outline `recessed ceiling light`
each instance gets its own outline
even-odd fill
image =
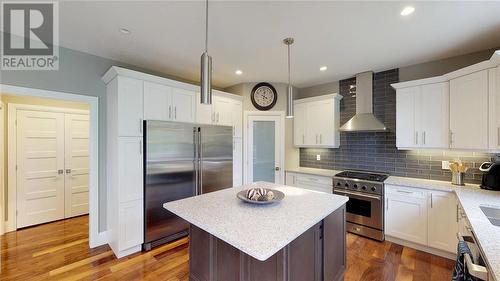
[[[119,30],[122,34],[126,34],[127,35],[131,34],[131,31],[125,28],[120,28]]]
[[[400,14],[403,16],[406,16],[412,14],[415,10],[415,8],[411,6],[408,6],[406,7],[402,10]]]
[[[244,73],[240,70],[236,70],[235,73],[237,75],[241,75]]]
[[[321,66],[319,70],[322,71],[326,71],[327,70],[327,66]]]

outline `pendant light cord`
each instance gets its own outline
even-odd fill
[[[288,49],[288,84],[290,87],[290,80],[291,82],[290,75],[291,77],[290,72],[291,72],[290,69],[290,44],[287,45]]]
[[[205,45],[205,52],[209,53],[208,52],[208,0],[206,0],[206,28],[205,32],[206,30]]]

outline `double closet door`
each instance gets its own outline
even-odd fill
[[[23,110],[17,110],[16,145],[17,227],[19,228],[71,217],[88,213],[89,191],[89,119],[88,114],[74,114],[70,113]]]

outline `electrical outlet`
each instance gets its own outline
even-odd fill
[[[442,161],[442,169],[444,170],[448,170],[450,169],[449,167],[449,163],[450,165],[449,161]]]
[[[318,161],[322,160],[321,159],[321,155],[320,154],[316,155],[317,162]]]

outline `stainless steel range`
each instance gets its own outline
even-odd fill
[[[386,174],[374,173],[367,171],[344,171],[333,176],[333,189],[335,194],[348,196],[349,200],[346,205],[347,215],[346,213],[347,227],[347,231],[374,239],[381,241],[385,240],[384,233],[384,182],[388,175]]]

